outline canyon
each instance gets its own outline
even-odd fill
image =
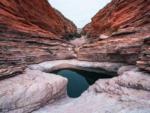
[[[68,49],[72,48],[72,45],[67,42],[64,40],[62,38],[68,35],[73,34],[76,32],[76,27],[72,22],[67,19],[60,13],[50,6],[47,0],[38,0],[30,2],[29,1],[17,0],[12,1],[6,0],[1,0],[0,3],[0,38],[0,75],[3,76],[12,75],[16,73],[21,73],[26,67],[28,65],[32,63],[38,63],[44,61],[56,59],[74,58],[73,53],[68,51]]]
[[[0,113],[79,113],[150,113],[150,41],[150,0],[113,0],[93,17],[91,23],[89,23],[82,29],[81,33],[82,37],[78,39],[70,40],[77,35],[77,28],[75,24],[65,17],[56,9],[49,4],[47,0],[32,0],[28,1],[22,0],[1,0],[0,3],[0,90]],[[74,99],[69,97],[66,93],[68,80],[61,76],[52,73],[52,71],[59,70],[61,69],[73,69],[110,74],[115,73],[114,78],[99,79],[92,85],[78,98]]]

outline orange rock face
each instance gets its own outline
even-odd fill
[[[61,36],[65,35],[69,33],[74,33],[76,32],[76,28],[74,24],[70,21],[66,19],[66,18],[53,8],[50,5],[47,0],[30,0],[32,1],[24,0],[1,0],[0,3],[0,22],[1,24],[5,24],[8,26],[13,28],[14,29],[25,32],[30,33],[40,34],[53,37],[54,36]]]
[[[76,27],[72,22],[65,18],[62,14],[51,7],[47,0],[0,0],[0,75],[2,76],[19,73],[28,65],[34,63],[36,63],[48,60],[60,59],[73,58],[74,56],[73,52],[71,51],[72,45],[69,43],[61,39],[67,35],[76,33]]]
[[[85,32],[89,35],[92,36],[99,36],[100,34],[104,34],[111,35],[111,33],[116,31],[119,29],[131,27],[140,27],[145,25],[149,23],[150,19],[149,17],[150,7],[150,1],[148,0],[112,0],[108,5],[101,10],[92,18],[92,22],[85,26],[83,30]]]
[[[150,1],[148,0],[112,0],[112,2],[110,3],[96,14],[97,15],[92,18],[92,22],[86,25],[83,30],[82,32],[87,34],[89,40],[91,44],[83,45],[78,51],[78,59],[83,60],[93,61],[106,62],[121,62],[129,64],[137,65],[142,69],[150,72],[150,47],[149,43],[150,31]]]

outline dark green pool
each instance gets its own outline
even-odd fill
[[[88,89],[88,87],[94,83],[97,79],[102,78],[107,78],[112,77],[104,74],[103,74],[92,72],[85,71],[75,70],[70,70],[64,69],[66,70],[61,70],[53,72],[59,75],[63,75],[62,76],[67,78],[68,80],[67,92],[69,97],[71,97],[75,98],[80,96],[84,91]]]

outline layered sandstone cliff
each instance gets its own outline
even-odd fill
[[[0,0],[0,113],[31,113],[33,110],[33,113],[65,113],[118,113],[150,113],[150,73],[142,72],[141,69],[150,72],[150,43],[149,4],[149,0],[114,0],[107,6],[98,13],[93,22],[87,25],[84,30],[89,36],[88,40],[93,43],[82,43],[80,39],[76,41],[80,41],[79,45],[71,45],[77,43],[75,42],[71,44],[62,39],[67,35],[74,34],[76,31],[76,27],[59,12],[51,7],[46,0]],[[74,69],[85,70],[103,73],[108,73],[112,75],[119,75],[113,78],[101,79],[97,81],[86,91],[78,98],[76,99],[69,98],[66,94],[67,79],[54,74],[48,74],[52,71],[60,69],[67,69],[65,68]],[[92,24],[96,26],[93,29]],[[9,78],[8,76],[14,76]]]
[[[78,49],[77,50],[78,55],[78,59],[83,60],[93,61],[106,62],[104,61],[111,62],[124,62],[124,63],[138,65],[141,69],[146,70],[150,72],[150,56],[149,58],[150,48],[149,44],[150,30],[150,1],[148,0],[112,0],[108,5],[101,10],[92,18],[92,22],[86,25],[83,30],[82,32],[86,33],[88,36],[88,41],[93,43],[84,45]]]
[[[137,64],[141,69],[146,70],[150,72],[150,37],[147,37],[144,41],[144,43],[141,49],[141,50],[138,61],[137,60]]]
[[[65,35],[69,33],[74,33],[76,32],[76,28],[74,24],[70,21],[68,20],[51,6],[48,2],[47,0],[33,0],[29,1],[21,0],[12,0],[14,1],[6,0],[1,0],[0,2],[0,6],[1,10],[0,13],[1,17],[0,20],[1,24],[3,24],[13,28],[14,29],[25,32],[30,33],[34,33],[48,36],[52,36],[51,37],[55,35],[57,36],[61,36]]]
[[[86,25],[83,30],[86,33],[91,36],[99,36],[100,34],[104,34],[111,35],[111,34],[119,29],[122,29],[130,27],[139,27],[144,26],[148,24],[149,24],[150,18],[149,19],[150,4],[149,6],[150,2],[149,0],[112,0],[107,6],[102,9],[92,18],[92,22]]]
[[[67,42],[61,39],[67,35],[76,33],[76,27],[72,22],[65,18],[62,14],[51,7],[47,0],[0,0],[0,74],[1,76],[13,74],[22,72],[23,68],[27,65],[32,63],[36,63],[48,60],[59,59],[71,58],[74,57],[72,52],[70,48],[73,46]]]

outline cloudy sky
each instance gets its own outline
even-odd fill
[[[112,0],[49,0],[50,4],[57,9],[62,13],[63,13],[65,17],[69,18],[71,20],[80,28],[84,27],[83,26],[91,21],[91,17],[93,17],[99,10],[100,9],[102,8]]]

